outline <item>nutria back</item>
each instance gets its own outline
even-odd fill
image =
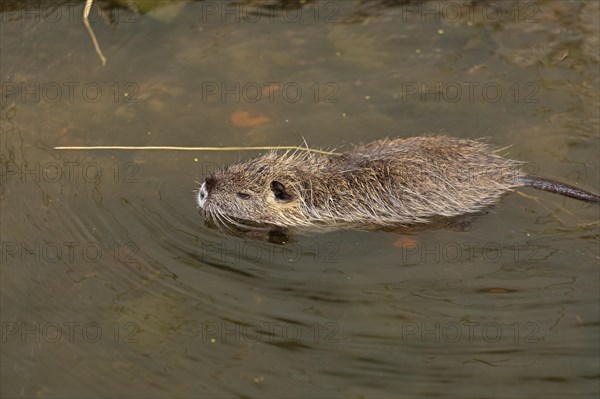
[[[198,203],[207,218],[219,224],[267,224],[290,227],[369,225],[389,226],[422,223],[439,216],[451,217],[463,214],[477,212],[492,204],[507,190],[525,184],[519,180],[519,162],[494,155],[488,145],[478,141],[440,136],[425,136],[402,139],[386,139],[359,146],[342,155],[328,155],[311,152],[287,152],[281,155],[274,152],[220,169],[207,177],[198,194]]]

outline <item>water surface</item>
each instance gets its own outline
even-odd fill
[[[471,221],[470,230],[434,229],[408,233],[347,231],[294,235],[284,244],[225,234],[206,226],[196,208],[193,191],[211,168],[258,154],[254,152],[114,151],[56,151],[59,145],[156,145],[185,146],[294,145],[343,149],[379,138],[439,133],[468,138],[483,137],[510,157],[528,162],[537,172],[599,193],[599,7],[597,2],[401,2],[386,1],[268,2],[263,8],[246,2],[141,2],[135,10],[123,4],[96,1],[89,20],[108,63],[103,67],[82,21],[83,2],[2,2],[0,52],[2,94],[0,114],[1,164],[1,305],[2,339],[1,390],[3,397],[594,397],[599,394],[599,207],[527,189],[504,197],[498,206]]]

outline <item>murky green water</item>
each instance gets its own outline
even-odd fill
[[[0,34],[1,114],[1,393],[3,397],[541,397],[597,397],[600,384],[598,207],[531,190],[507,196],[487,214],[473,219],[470,231],[435,229],[408,234],[350,231],[297,235],[283,246],[247,237],[233,237],[206,227],[196,208],[193,191],[206,172],[218,165],[256,154],[247,152],[55,151],[58,145],[158,145],[183,146],[294,145],[307,141],[312,147],[341,147],[388,136],[442,133],[468,138],[484,137],[516,159],[530,161],[541,174],[600,192],[599,97],[599,6],[597,2],[429,2],[375,1],[269,2],[265,8],[243,2],[140,2],[137,12],[102,1],[92,8],[90,22],[108,64],[103,67],[81,18],[83,2],[2,2]]]

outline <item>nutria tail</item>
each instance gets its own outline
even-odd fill
[[[537,189],[550,192],[564,195],[573,198],[581,200],[600,204],[600,196],[586,191],[571,185],[570,185],[553,180],[540,177],[530,176],[520,176],[517,180],[517,182]]]

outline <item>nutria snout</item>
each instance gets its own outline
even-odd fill
[[[426,136],[401,139],[385,139],[358,146],[342,155],[329,155],[310,152],[297,152],[281,154],[273,152],[243,162],[232,164],[214,172],[206,178],[198,193],[197,202],[206,218],[218,224],[230,223],[236,225],[272,225],[286,227],[352,226],[392,226],[425,223],[436,217],[449,217],[478,212],[494,203],[504,193],[518,186],[529,186],[596,203],[600,202],[600,197],[575,187],[544,178],[530,176],[522,170],[522,162],[504,158],[494,154],[488,145],[478,141],[440,136]]]

